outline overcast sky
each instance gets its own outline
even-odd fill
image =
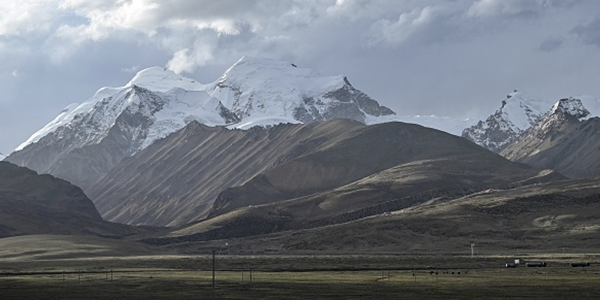
[[[434,114],[461,118],[488,115],[500,106],[500,101],[516,87],[550,100],[573,95],[600,96],[600,1],[588,0],[297,0],[0,0],[0,152],[6,154],[51,120],[68,104],[85,101],[102,86],[123,86],[139,70],[152,66],[163,66],[205,83],[214,81],[232,64],[244,55],[290,61],[300,66],[314,69],[324,75],[345,74],[354,86],[400,114]]]

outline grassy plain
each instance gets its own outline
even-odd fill
[[[547,254],[521,257],[526,261],[547,261],[550,265],[545,268],[528,268],[523,266],[512,269],[503,268],[504,263],[511,260],[507,257],[475,257],[444,255],[398,255],[242,256],[217,255],[215,295],[217,299],[582,299],[597,299],[600,295],[600,265],[595,263],[600,255]],[[150,255],[145,256],[31,260],[13,259],[0,260],[0,294],[2,299],[212,299],[212,256]],[[593,265],[585,268],[571,268],[568,262],[589,260]]]

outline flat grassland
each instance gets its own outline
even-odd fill
[[[522,261],[547,261],[549,267],[539,268],[520,266],[516,268],[504,268],[505,263],[513,261],[512,257],[498,256],[476,257],[449,255],[308,255],[286,256],[280,255],[238,256],[220,254],[215,257],[215,299],[598,299],[600,295],[600,265],[595,263],[600,255],[576,254],[532,255],[521,257]],[[126,257],[91,257],[72,259],[0,259],[0,298],[5,299],[213,299],[212,273],[212,256],[152,255]],[[571,267],[569,262],[591,261],[590,267]]]

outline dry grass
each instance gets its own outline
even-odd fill
[[[565,258],[560,254],[546,254],[552,263],[546,268],[529,268],[503,269],[499,265],[506,257],[476,258],[449,256],[227,256],[217,256],[216,289],[217,299],[565,299],[595,299],[600,292],[599,275],[600,267],[594,264],[587,268],[569,268],[566,262],[580,257]],[[195,257],[133,257],[129,259],[98,259],[23,261],[2,264],[2,268],[22,268],[30,273],[0,275],[0,286],[3,298],[12,299],[210,299],[212,295],[212,276],[209,256]],[[33,275],[32,270],[41,267],[46,268]],[[101,265],[112,265],[115,269],[102,268]],[[254,269],[251,282],[249,269]],[[173,268],[178,262],[180,268]]]

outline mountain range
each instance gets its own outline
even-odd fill
[[[566,179],[596,177],[600,161],[598,140],[600,104],[592,97],[569,97],[556,102],[541,100],[518,89],[507,95],[496,112],[467,129],[464,121],[432,116],[400,116],[352,86],[345,76],[324,76],[289,62],[243,57],[213,83],[204,84],[161,68],[144,69],[122,88],[103,88],[84,103],[71,105],[4,159],[47,176],[5,162],[6,175],[0,183],[7,216],[0,224],[5,235],[48,233],[87,234],[116,237],[135,234],[144,242],[191,251],[212,246],[226,238],[251,249],[257,239],[270,241],[261,246],[287,251],[347,250],[368,248],[418,250],[435,240],[452,250],[450,238],[477,240],[498,247],[500,239],[509,248],[520,244],[512,239],[532,238],[545,229],[545,235],[564,242],[573,239],[561,230],[596,227],[585,211],[596,207],[592,200],[600,194],[595,179],[575,181]],[[28,210],[43,223],[60,223],[45,232],[41,223],[26,228]],[[415,121],[447,128],[451,133],[398,120]],[[171,226],[160,232],[126,225]],[[55,186],[66,192],[35,192],[38,187]],[[477,229],[464,229],[465,221],[479,225]],[[73,211],[60,215],[66,205],[73,205]],[[30,194],[44,195],[44,205]],[[560,201],[573,201],[573,207]],[[404,239],[414,246],[402,245]]]
[[[125,87],[100,89],[93,97],[81,104],[68,106],[51,122],[32,136],[7,157],[8,161],[44,173],[50,173],[74,183],[85,190],[125,158],[137,153],[157,140],[165,137],[194,121],[210,126],[228,126],[232,128],[249,128],[256,124],[264,126],[278,124],[320,121],[338,118],[347,118],[364,122],[369,118],[394,114],[395,113],[354,88],[344,76],[323,76],[309,69],[298,68],[294,65],[272,60],[244,57],[231,67],[216,81],[210,84],[203,84],[161,68],[152,68],[141,71]]]
[[[589,110],[585,108],[581,100],[574,98],[564,98],[555,104],[540,121],[526,131],[500,153],[502,155],[510,160],[522,162],[537,167],[554,169],[569,177],[576,178],[588,178],[600,176],[600,138],[600,118],[596,117],[590,118],[591,114]]]

